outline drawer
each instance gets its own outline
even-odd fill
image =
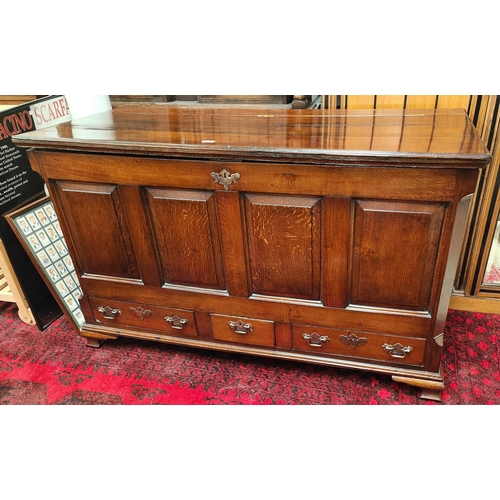
[[[112,300],[91,298],[89,300],[95,320],[100,323],[104,323],[112,325],[145,329],[159,330],[166,334],[175,334],[193,336],[197,336],[197,331],[195,317],[193,311],[164,307]]]
[[[292,324],[293,348],[297,350],[313,352],[319,354],[326,354],[339,355],[372,360],[415,365],[422,365],[424,359],[426,340],[414,338],[354,331],[347,331],[338,329],[322,328],[306,325]]]
[[[258,320],[250,318],[221,315],[212,314],[211,319],[213,331],[213,338],[216,340],[225,341],[237,344],[244,344],[268,347],[275,347],[275,341],[274,322],[270,321]]]

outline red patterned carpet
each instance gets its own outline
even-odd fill
[[[493,265],[488,269],[487,270],[484,279],[484,283],[492,283],[492,284],[496,283],[496,284],[500,283],[500,270],[498,266],[494,265]]]
[[[442,404],[419,399],[419,389],[396,383],[386,376],[297,363],[122,339],[107,342],[99,349],[86,347],[86,341],[77,335],[65,318],[60,318],[44,332],[25,324],[18,318],[16,305],[0,302],[0,404],[7,405],[306,405],[482,405],[500,403],[499,339],[500,331],[500,315],[450,311],[446,325],[443,361],[445,388]]]

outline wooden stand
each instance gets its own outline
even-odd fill
[[[0,239],[0,301],[13,302],[17,305],[20,319],[28,325],[35,325],[36,323],[33,315],[29,307],[16,275],[11,264],[3,243]]]

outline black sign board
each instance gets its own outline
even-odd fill
[[[50,96],[10,108],[0,113],[0,234],[13,268],[20,283],[37,325],[40,330],[44,329],[62,314],[61,309],[4,217],[8,213],[45,196],[44,183],[40,175],[31,169],[25,148],[16,147],[11,140],[13,135],[57,124],[72,119],[64,96]]]

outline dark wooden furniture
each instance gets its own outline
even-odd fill
[[[276,95],[111,95],[110,99],[113,105],[117,105],[127,103],[137,103],[154,102],[158,103],[173,102],[177,102],[207,104],[230,104],[243,105],[248,104],[265,106],[270,105],[282,105],[291,104],[297,98],[304,98],[304,102],[308,96]]]
[[[47,181],[84,294],[81,305],[87,321],[80,333],[93,345],[121,336],[385,373],[397,380],[425,389],[421,396],[438,399],[444,386],[440,368],[443,330],[462,239],[467,196],[474,191],[478,173],[491,159],[463,110],[404,111],[262,110],[255,109],[179,108],[161,105],[129,106],[17,137],[17,144],[32,148],[28,153],[33,167]]]
[[[252,105],[263,107],[278,107],[276,106],[290,107],[298,109],[313,108],[315,109],[321,107],[322,101],[320,94],[316,96],[308,95],[111,95],[110,100],[113,107],[125,104],[156,103],[188,104],[217,105],[235,105],[239,106]]]

